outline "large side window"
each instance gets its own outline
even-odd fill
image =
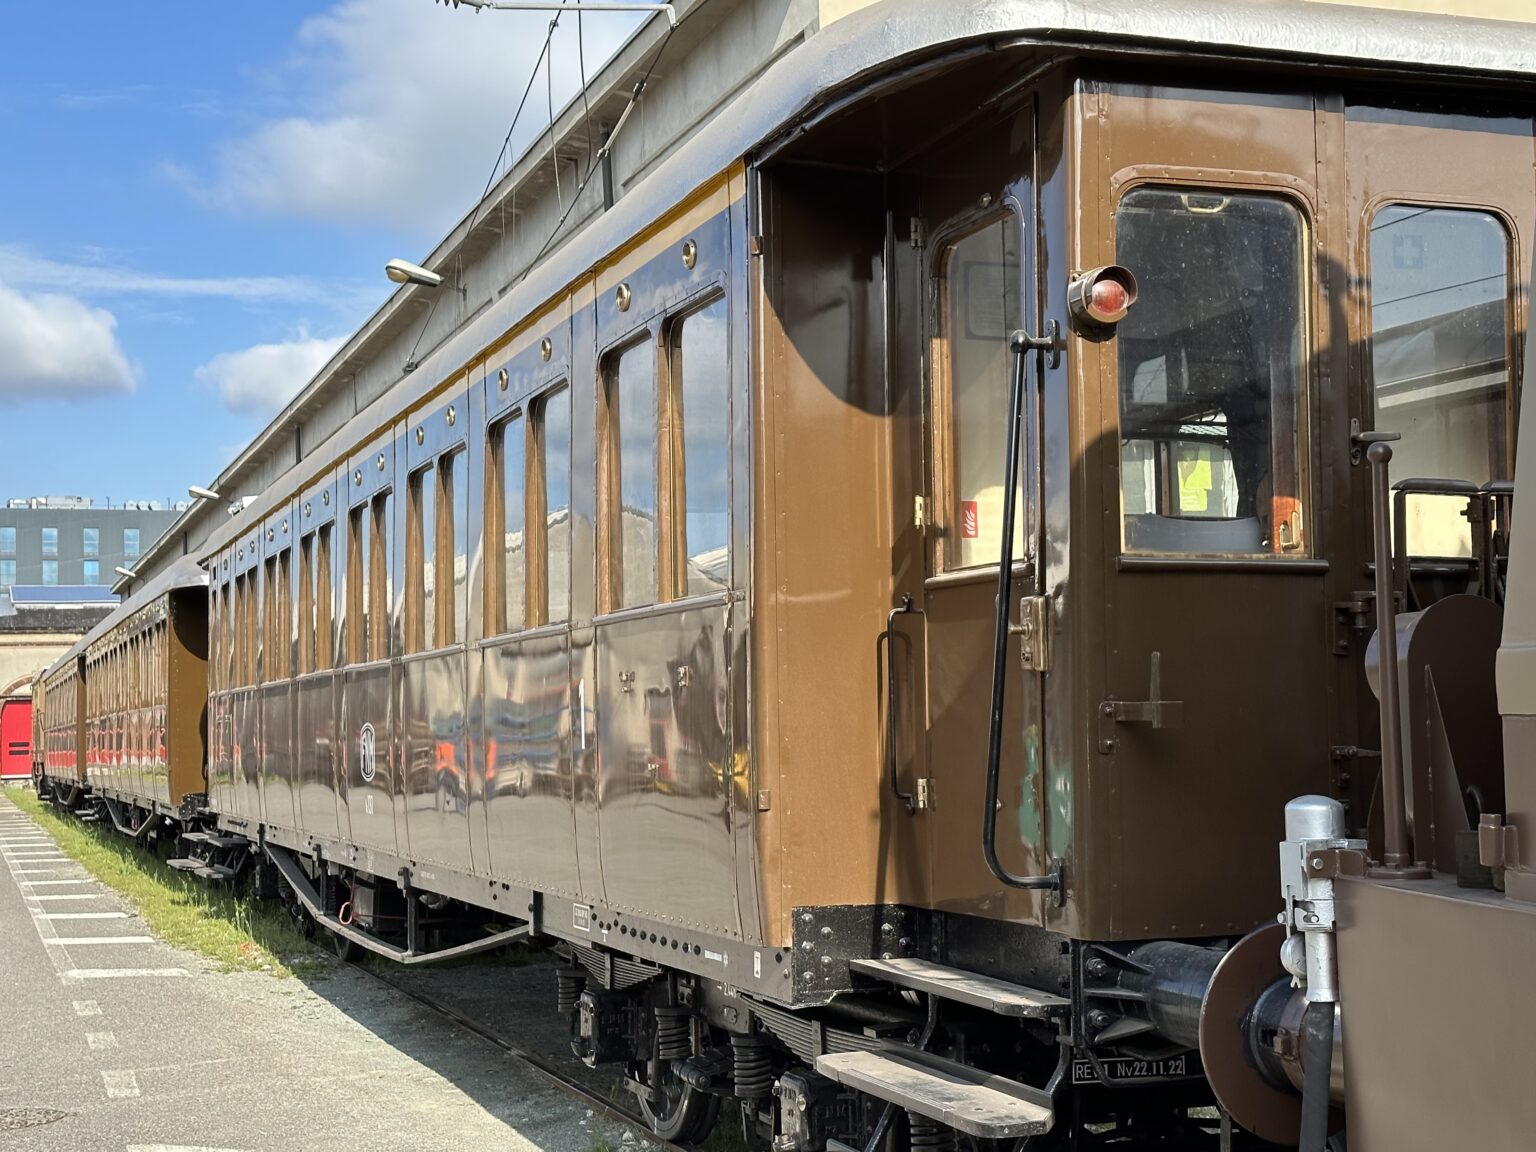
[[[495,499],[486,504],[491,517],[487,558],[496,571],[495,589],[490,605],[494,632],[507,633],[522,629],[527,623],[526,601],[528,544],[527,535],[527,423],[521,413],[517,413],[494,429],[492,436],[493,488]]]
[[[1121,494],[1126,552],[1223,556],[1304,555],[1306,490],[1301,428],[1307,376],[1305,228],[1298,208],[1279,196],[1144,187],[1129,192],[1116,212],[1117,259],[1136,275],[1141,298],[1118,329]]]
[[[720,591],[729,585],[730,482],[729,369],[725,298],[720,297],[672,323],[668,348],[672,391],[670,415],[675,457],[681,457],[681,476],[674,499],[673,517],[677,525],[675,594],[686,596]]]
[[[1402,434],[1391,465],[1394,478],[1454,479],[1480,484],[1510,477],[1509,236],[1501,220],[1487,212],[1392,203],[1376,211],[1369,232],[1371,355],[1377,428]],[[1416,497],[1408,502],[1407,546],[1412,554],[1449,557],[1470,555],[1471,543],[1463,497]]]
[[[315,608],[314,619],[315,669],[327,669],[334,665],[334,634],[332,580],[332,542],[333,524],[325,524],[316,533],[315,560]]]
[[[655,346],[647,340],[611,357],[605,368],[605,389],[607,478],[605,487],[610,609],[621,609],[652,604],[658,599],[658,438]]]
[[[391,615],[393,603],[390,567],[393,548],[393,520],[391,494],[387,491],[374,496],[371,505],[372,527],[369,554],[369,580],[370,600],[368,612],[368,660],[380,660],[389,656]]]
[[[298,674],[303,675],[315,671],[316,632],[317,626],[314,596],[315,553],[316,536],[311,532],[300,540],[299,581],[297,606]]]
[[[531,506],[538,508],[543,532],[542,547],[543,605],[539,618],[529,623],[548,623],[568,620],[570,611],[571,498],[571,406],[569,389],[564,387],[547,395],[534,409],[536,446],[538,454],[537,502]]]
[[[418,653],[437,646],[438,548],[437,518],[438,482],[436,466],[429,464],[411,475],[409,492],[406,609],[407,653]]]
[[[945,252],[940,281],[941,346],[935,361],[941,368],[939,427],[945,427],[943,471],[946,509],[941,546],[944,569],[955,570],[997,563],[1001,550],[1006,421],[1011,365],[1007,337],[1020,325],[1018,219],[1009,214],[993,220],[953,242]],[[1016,506],[1014,556],[1023,555],[1022,484]]]
[[[468,454],[461,449],[439,460],[440,485],[445,517],[441,550],[444,567],[443,611],[448,614],[442,625],[442,644],[461,644],[466,642],[468,633],[469,499]]]
[[[367,660],[371,597],[370,593],[372,516],[369,505],[365,502],[352,509],[349,517],[346,562],[347,581],[346,586],[346,662],[350,664],[361,663]]]

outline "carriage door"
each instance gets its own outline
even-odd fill
[[[1335,660],[1327,643],[1328,525],[1310,445],[1336,432],[1316,405],[1327,321],[1314,267],[1327,222],[1317,211],[1314,103],[1310,97],[1105,86],[1084,90],[1080,122],[1085,155],[1098,159],[1079,230],[1075,269],[1118,263],[1132,271],[1141,293],[1125,319],[1109,334],[1074,320],[1068,344],[1084,393],[1077,467],[1088,483],[1074,518],[1084,567],[1102,575],[1102,603],[1076,602],[1103,660],[1102,680],[1080,704],[1089,727],[1087,778],[1104,783],[1078,798],[1089,840],[1080,867],[1112,870],[1107,907],[1095,909],[1094,925],[1117,936],[1214,935],[1247,930],[1271,909],[1275,881],[1273,837],[1252,835],[1253,828],[1275,828],[1288,798],[1328,786],[1327,682]]]
[[[929,254],[928,469],[930,489],[921,640],[926,653],[927,757],[932,786],[927,809],[935,904],[957,911],[1039,918],[1041,897],[1033,892],[1010,892],[999,906],[1000,883],[989,873],[982,851],[996,597],[1004,505],[1005,436],[1013,366],[1008,337],[1021,327],[1038,332],[1037,297],[1032,285],[1036,228],[1033,185],[1016,177],[997,191],[966,196],[966,207],[936,231]],[[1051,868],[1043,806],[1043,736],[1040,674],[1020,667],[1017,641],[1010,638],[996,837],[1001,864],[1014,874],[1040,874]],[[1037,481],[1038,366],[1032,357],[1015,511],[1012,604],[1035,593],[1039,505]],[[1012,159],[1027,171],[1028,150]]]

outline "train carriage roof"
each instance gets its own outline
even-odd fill
[[[207,588],[208,577],[206,572],[193,557],[183,556],[153,578],[138,591],[118,606],[113,612],[85,634],[43,672],[39,675],[39,679],[47,679],[79,656],[98,640],[109,634],[120,624],[140,609],[173,591],[189,588]]]
[[[937,67],[990,49],[1086,51],[1147,51],[1185,61],[1239,59],[1295,66],[1323,63],[1363,75],[1408,74],[1457,78],[1529,90],[1536,61],[1536,24],[1419,14],[1295,0],[882,0],[831,25],[775,63],[609,210],[557,248],[502,297],[442,342],[420,364],[279,479],[241,514],[211,529],[204,549],[220,548],[260,521],[283,498],[375,434],[386,420],[403,413],[475,359],[504,333],[636,235],[642,235],[687,197],[705,178],[792,135],[827,111],[906,68]],[[348,378],[338,364],[353,352],[348,347],[262,434],[263,439],[284,431],[316,392]]]

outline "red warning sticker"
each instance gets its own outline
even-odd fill
[[[979,517],[977,501],[963,501],[961,511],[961,534],[963,538],[970,539],[979,538]]]

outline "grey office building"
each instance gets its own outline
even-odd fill
[[[131,567],[176,518],[182,508],[149,501],[129,501],[117,506],[98,506],[88,497],[36,497],[10,500],[0,510],[0,587],[110,585],[118,578],[114,570],[120,566]]]

